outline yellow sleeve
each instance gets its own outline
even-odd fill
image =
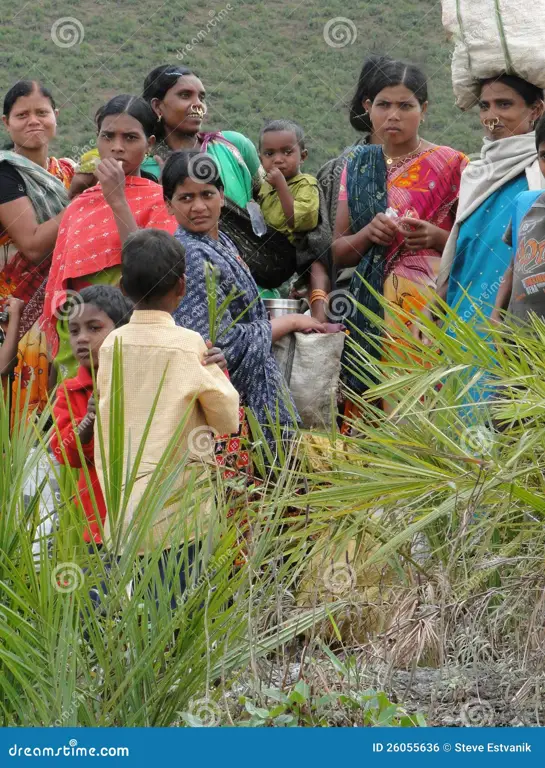
[[[109,464],[107,452],[109,447],[110,427],[109,423],[111,395],[111,375],[113,359],[113,347],[103,344],[99,352],[99,365],[96,377],[96,408],[101,427],[104,442],[106,467]],[[95,424],[94,457],[95,468],[105,500],[107,498],[106,493],[105,475],[100,447],[99,430]]]
[[[216,364],[207,366],[201,366],[202,372],[202,378],[198,396],[198,400],[204,412],[207,424],[219,434],[232,434],[238,432],[239,426],[239,394],[225,374]],[[203,340],[202,356],[207,351]]]
[[[313,183],[306,179],[299,183],[294,191],[294,223],[292,229],[293,232],[304,232],[312,230],[318,226],[319,218],[319,193],[317,183]]]

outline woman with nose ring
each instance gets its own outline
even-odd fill
[[[414,328],[409,319],[415,309],[422,310],[433,297],[441,254],[454,221],[461,173],[467,159],[463,154],[449,147],[435,145],[419,135],[428,107],[427,78],[416,66],[399,61],[386,60],[376,66],[376,73],[371,77],[365,105],[371,120],[374,137],[379,143],[359,146],[351,153],[341,179],[332,251],[337,268],[356,267],[348,290],[358,303],[381,316],[381,306],[370,287],[389,301],[392,311],[385,319],[387,329],[383,345],[399,350],[400,360],[406,360],[408,351],[397,330],[400,324]],[[358,310],[346,319],[352,336],[368,353],[378,356],[380,352],[372,338],[378,330],[367,315]],[[366,389],[361,377],[354,372],[354,351],[345,346],[343,361],[346,366],[343,380],[358,395]],[[354,415],[352,404],[348,402],[345,416]]]
[[[262,298],[277,298],[280,294],[275,288],[292,274],[295,268],[290,270],[288,261],[285,273],[276,281],[270,282],[267,272],[256,270],[257,251],[261,248],[267,249],[260,261],[270,265],[285,260],[275,239],[270,237],[271,230],[266,238],[257,237],[249,220],[247,207],[263,182],[264,174],[256,148],[249,138],[235,131],[206,132],[201,129],[207,113],[206,95],[203,83],[193,70],[179,66],[165,65],[156,68],[149,73],[144,83],[143,97],[148,101],[157,116],[158,124],[156,129],[157,143],[153,157],[148,158],[141,169],[159,177],[162,166],[171,152],[178,150],[197,150],[210,156],[216,163],[224,189],[225,205],[222,215],[222,226],[232,239],[236,241],[242,256],[251,264],[252,273],[259,284]],[[213,173],[211,165],[204,156],[195,162],[195,176],[200,181],[206,181]],[[286,240],[285,245],[291,252],[291,258],[295,258],[295,250]]]
[[[207,112],[205,87],[199,77],[190,68],[174,65],[162,65],[152,70],[145,79],[142,95],[154,112],[157,121],[154,131],[156,143],[144,160],[140,170],[144,178],[159,181],[163,165],[170,152],[185,149],[198,149],[211,155],[219,166],[227,197],[243,209],[252,198],[254,188],[259,188],[261,181],[261,168],[257,150],[249,138],[235,131],[203,132],[202,128]],[[96,183],[95,168],[100,160],[98,149],[93,149],[82,156],[76,181],[70,191],[73,198],[84,189]]]
[[[218,167],[224,189],[225,205],[222,215],[222,227],[236,243],[242,256],[248,261],[254,277],[259,284],[262,298],[276,298],[281,294],[275,289],[295,271],[295,249],[282,235],[276,236],[269,230],[267,237],[256,236],[247,207],[262,184],[264,174],[256,149],[252,141],[242,134],[234,131],[205,132],[202,128],[207,112],[205,87],[199,77],[190,69],[179,66],[166,65],[155,68],[145,79],[143,95],[157,115],[158,125],[156,129],[157,143],[153,158],[148,158],[141,169],[160,176],[160,169],[171,152],[178,150],[198,150],[206,156],[195,161],[195,177],[204,182],[212,172],[211,164],[207,162],[206,155],[212,157]],[[275,264],[278,270],[272,278]]]
[[[491,316],[503,276],[511,262],[510,248],[504,243],[503,236],[509,223],[510,204],[520,192],[545,186],[539,167],[535,142],[534,126],[543,111],[543,90],[516,76],[503,75],[481,82],[479,103],[481,122],[485,132],[480,158],[470,163],[462,174],[457,220],[443,253],[438,281],[438,292],[464,321],[470,321],[478,309],[487,317]]]
[[[202,128],[207,112],[205,87],[199,77],[188,67],[163,65],[151,71],[144,81],[143,97],[150,105],[158,118],[158,127],[156,131],[157,145],[154,151],[155,166],[149,161],[143,165],[145,170],[159,175],[159,167],[172,150],[196,149],[211,155],[218,165],[226,196],[243,209],[252,198],[253,186],[260,183],[260,162],[256,149],[251,140],[242,134],[234,131],[203,132]],[[202,172],[206,173],[205,163]]]

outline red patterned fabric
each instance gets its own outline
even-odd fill
[[[459,192],[461,175],[468,161],[464,154],[445,146],[437,146],[400,160],[387,167],[387,194],[388,206],[396,211],[399,216],[411,215],[431,223],[447,231],[451,230],[454,223]],[[394,271],[399,275],[415,282],[434,286],[440,255],[430,248],[415,252],[408,251],[404,246],[403,232],[396,237],[386,253],[385,276]],[[346,165],[340,177],[339,201],[348,201],[348,169]]]
[[[246,486],[257,481],[253,477],[253,468],[248,450],[249,434],[249,428],[243,405],[239,410],[239,419],[240,427],[237,435],[226,435],[216,437],[215,457],[217,464],[221,469],[224,480],[244,480],[243,488],[231,488],[229,492],[231,505],[227,517],[233,517],[247,496]],[[245,540],[249,534],[248,521],[245,515],[238,525],[240,533],[239,544],[241,548],[238,556],[235,561],[235,565],[239,566],[244,563],[247,550]]]
[[[55,314],[67,299],[66,289],[70,279],[81,278],[121,264],[121,243],[113,213],[98,184],[84,192],[70,204],[64,215],[53,255],[49,278],[46,288],[43,315],[41,325],[45,332],[55,358],[58,348]],[[159,184],[140,177],[128,176],[125,182],[125,193],[128,204],[139,228],[159,228],[173,234],[177,227],[176,219],[168,214],[164,201],[162,188]]]

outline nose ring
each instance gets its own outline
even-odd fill
[[[496,117],[492,118],[483,120],[483,124],[489,131],[493,131],[499,124],[500,122],[499,118]]]

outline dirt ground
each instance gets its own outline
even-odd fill
[[[404,704],[408,710],[423,712],[429,726],[495,727],[516,726],[543,726],[545,722],[545,676],[506,670],[504,664],[477,668],[417,669],[411,672],[397,671],[392,674],[390,680],[385,682],[384,689],[391,699]]]
[[[510,668],[503,662],[467,667],[452,666],[442,669],[416,668],[411,671],[388,670],[384,667],[367,665],[357,670],[357,689],[373,688],[384,691],[390,700],[403,706],[409,712],[423,714],[429,726],[459,727],[536,727],[545,725],[545,672],[535,673]],[[320,691],[345,689],[347,683],[346,679],[339,685],[339,678],[326,658],[305,662],[302,674],[300,662],[279,665],[271,660],[259,663],[259,676],[263,685],[283,688],[294,684],[301,676]]]

